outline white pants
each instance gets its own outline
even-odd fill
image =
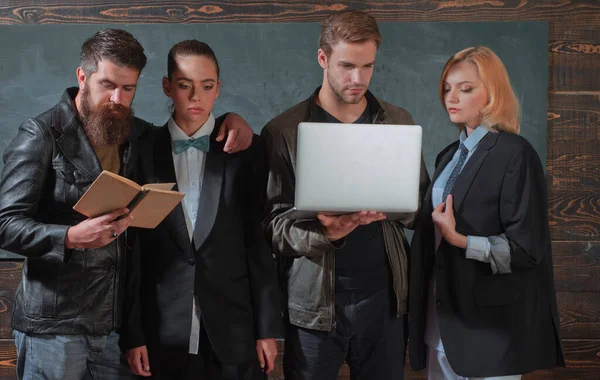
[[[496,377],[463,377],[456,374],[451,367],[444,352],[429,348],[428,350],[427,379],[430,380],[521,380],[521,375],[504,376]]]

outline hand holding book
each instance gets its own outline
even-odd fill
[[[142,186],[126,178],[105,170],[98,177],[73,208],[75,210],[91,218],[106,214],[115,210],[125,208],[129,209],[129,214],[134,217],[130,226],[145,228],[154,228],[183,200],[184,194],[173,190],[174,183],[158,184],[149,184]]]

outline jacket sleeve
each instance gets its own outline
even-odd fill
[[[404,228],[412,229],[414,228],[417,215],[418,215],[430,184],[430,179],[424,160],[423,155],[421,155],[420,173],[419,186],[418,203],[418,207],[416,211],[412,213],[405,213],[399,216],[396,220],[402,224]]]
[[[302,256],[313,257],[322,255],[343,245],[343,241],[337,241],[342,245],[332,244],[326,236],[324,227],[316,220],[295,220],[282,218],[281,214],[293,207],[295,192],[295,174],[289,151],[283,136],[279,133],[271,133],[266,126],[261,133],[265,143],[268,165],[268,173],[265,214],[263,221],[263,226],[270,241],[275,254],[286,256]]]
[[[254,136],[253,142],[246,155],[247,159],[244,172],[245,181],[244,192],[245,197],[244,202],[245,209],[244,216],[244,238],[247,251],[247,261],[255,324],[255,333],[256,339],[276,338],[283,336],[283,322],[281,312],[281,295],[277,280],[277,274],[272,253],[261,224],[261,217],[264,211],[265,199],[266,173],[264,147],[258,136]]]
[[[512,157],[505,173],[500,196],[500,219],[510,246],[511,268],[532,268],[538,266],[545,256],[551,253],[547,208],[547,194],[545,177],[539,157],[533,148],[529,144],[520,149]]]
[[[38,212],[38,206],[43,198],[53,194],[45,194],[52,189],[52,159],[54,139],[49,130],[45,130],[33,119],[29,119],[21,125],[16,136],[13,140],[4,154],[4,166],[0,183],[0,248],[29,257],[36,257],[46,255],[53,256],[64,262],[68,261],[69,256],[65,249],[65,237],[69,226],[45,223],[41,219]]]

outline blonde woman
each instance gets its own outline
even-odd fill
[[[450,58],[443,69],[439,86],[439,97],[452,122],[460,128],[459,140],[449,145],[437,156],[434,175],[420,213],[412,245],[410,296],[410,362],[416,370],[428,366],[428,379],[520,379],[522,374],[536,370],[564,364],[559,335],[559,319],[557,310],[547,212],[547,198],[544,172],[539,157],[529,142],[519,135],[519,104],[504,66],[496,54],[488,48],[479,46],[462,50]]]

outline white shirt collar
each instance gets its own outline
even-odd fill
[[[181,140],[196,139],[205,135],[209,135],[213,132],[215,125],[215,119],[211,111],[207,120],[192,136],[188,136],[177,124],[174,119],[172,114],[168,122],[168,129],[170,133],[172,141],[177,140]]]

